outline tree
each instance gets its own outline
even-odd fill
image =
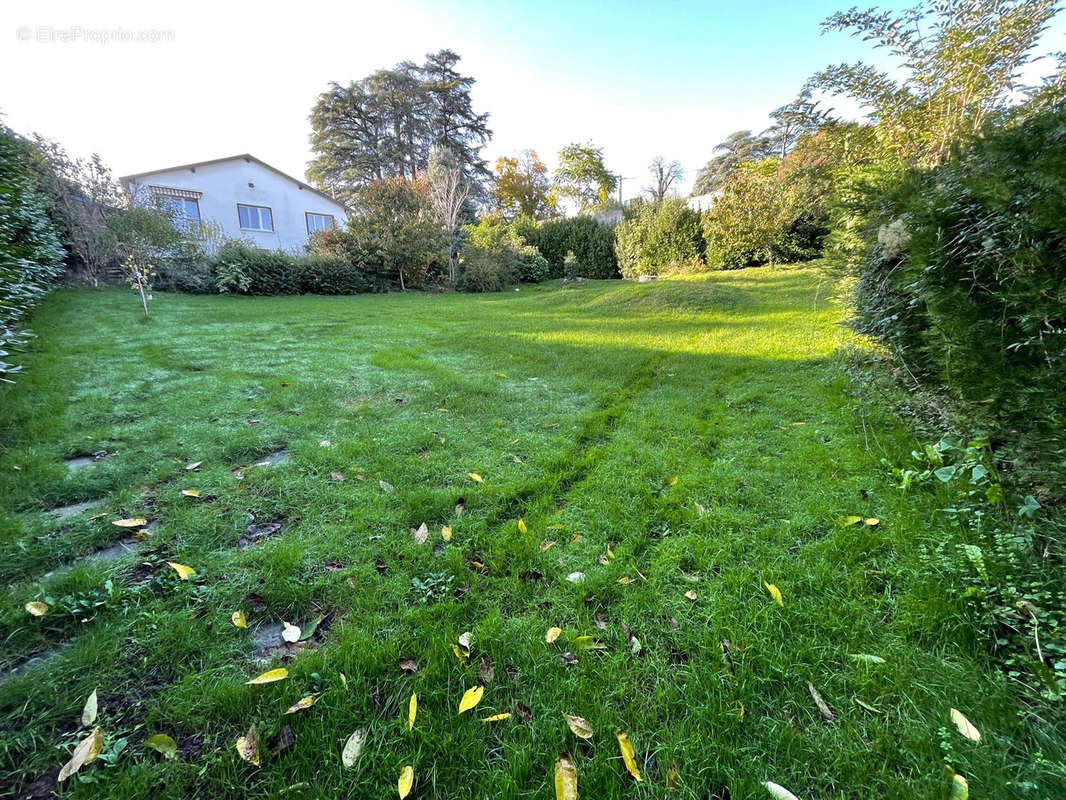
[[[453,285],[458,279],[458,252],[460,240],[460,218],[464,204],[469,194],[469,187],[454,152],[446,147],[438,146],[431,152],[427,180],[432,211],[446,238],[447,242],[449,280]]]
[[[657,156],[648,167],[654,181],[654,185],[645,189],[652,202],[658,203],[663,201],[672,187],[683,179],[684,173],[681,163],[675,160],[668,162],[661,156]]]
[[[927,167],[942,163],[956,148],[978,136],[986,122],[1008,110],[1021,69],[1031,61],[1038,40],[1057,11],[1057,0],[928,0],[905,12],[853,9],[833,15],[822,24],[826,31],[848,31],[886,50],[899,62],[892,74],[864,63],[834,65],[814,75],[806,87],[849,96],[866,106],[889,155],[903,164]]]
[[[617,177],[608,170],[604,163],[602,149],[590,144],[573,143],[562,148],[559,152],[559,164],[553,176],[553,188],[558,196],[574,200],[583,214],[608,205],[617,184]]]
[[[774,110],[769,114],[774,123],[760,135],[768,142],[768,150],[783,160],[788,155],[803,136],[815,133],[829,118],[830,111],[821,109],[818,102],[813,100],[810,87],[804,87],[800,94],[791,102]]]
[[[721,194],[703,220],[704,235],[707,242],[708,260],[718,266],[744,266],[747,261],[765,261],[774,266],[787,244],[787,234],[799,211],[795,198],[780,173],[780,162],[776,159],[765,159],[759,162],[741,164],[731,175]]]
[[[555,206],[547,173],[547,168],[534,150],[527,150],[514,157],[499,157],[496,162],[496,178],[492,190],[492,194],[497,210],[508,219],[521,215],[536,219],[543,219],[551,215]]]
[[[733,132],[725,141],[717,145],[713,151],[715,155],[698,173],[692,191],[693,196],[713,193],[722,189],[732,172],[742,163],[749,161],[757,161],[767,156],[771,151],[772,146],[769,140],[763,136],[755,136],[748,130]]]
[[[381,271],[398,282],[402,291],[409,285],[427,285],[437,280],[444,265],[447,243],[443,232],[432,212],[426,178],[410,181],[395,177],[372,182],[363,187],[357,195],[355,208],[359,212],[348,217],[347,232],[352,239],[353,251],[362,252],[381,264]]]
[[[76,266],[87,280],[97,285],[102,271],[118,257],[117,243],[108,223],[111,214],[128,206],[129,200],[108,168],[97,154],[84,158],[71,158],[59,143],[34,135],[37,180],[42,190],[51,200],[51,211],[60,224],[62,240],[77,261]]]
[[[455,68],[460,59],[459,55],[449,49],[444,49],[427,55],[425,63],[418,70],[428,103],[426,119],[431,147],[444,147],[454,153],[465,176],[470,183],[477,184],[491,176],[479,153],[493,136],[487,125],[489,114],[478,114],[473,111],[470,92],[475,82],[475,78],[462,76]]]
[[[428,169],[430,153],[436,145],[454,152],[469,186],[477,185],[489,172],[478,154],[492,136],[486,125],[488,114],[474,114],[469,93],[475,79],[460,75],[454,68],[460,57],[448,49],[427,55],[424,65],[402,62],[391,69],[380,70],[345,87],[333,82],[317,99],[311,113],[313,159],[307,170],[308,178],[320,188],[352,203],[362,186],[389,178],[413,180]]]

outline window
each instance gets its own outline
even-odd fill
[[[237,206],[239,218],[239,224],[242,229],[273,232],[274,231],[271,208],[266,207],[238,204]]]
[[[306,212],[305,215],[307,232],[309,234],[325,230],[331,230],[334,226],[334,218],[332,215],[310,212]]]
[[[193,228],[201,222],[198,200],[194,199],[170,196],[160,196],[159,201],[161,206],[172,218],[175,224],[180,227]]]

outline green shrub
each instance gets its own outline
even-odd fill
[[[1066,112],[1055,112],[991,132],[958,157],[929,172],[914,172],[885,200],[881,214],[867,232],[867,252],[856,293],[862,327],[890,343],[914,373],[935,379],[967,403],[973,416],[1033,463],[1052,464],[1059,491],[1066,488],[1065,450],[1066,398],[1062,376],[1066,370],[1066,149]]]
[[[297,256],[281,251],[263,251],[241,242],[228,242],[221,247],[212,264],[218,292],[257,295],[296,294],[300,293],[334,295],[378,291],[382,286],[380,271],[366,269],[362,261],[340,255],[335,251],[331,254],[327,248],[317,249],[307,256]]]
[[[590,217],[582,216],[571,218],[549,220],[538,225],[528,218],[518,217],[513,224],[515,231],[529,244],[535,246],[548,263],[551,279],[565,276],[565,259],[568,252],[574,253],[583,271],[582,277],[597,279],[615,278],[619,275],[614,246],[614,232],[612,228],[598,223]]]
[[[708,266],[714,269],[731,269],[765,263],[807,260],[819,256],[826,231],[826,212],[819,196],[820,189],[809,170],[795,168],[787,161],[766,159],[739,165],[728,179],[722,193],[702,218],[703,234],[707,244],[706,254]]]
[[[528,245],[517,232],[515,226],[506,224],[500,217],[490,216],[481,219],[478,224],[465,226],[463,230],[465,241],[464,251],[479,251],[482,268],[486,257],[504,262],[499,269],[501,279],[506,278],[506,283],[517,282],[537,283],[548,279],[550,271],[547,261],[534,246]]]
[[[300,292],[300,277],[295,265],[293,256],[285,252],[262,250],[243,242],[231,241],[221,247],[214,260],[214,269],[219,278],[219,291],[254,295],[296,294]]]
[[[348,217],[346,228],[334,233],[334,237],[346,237],[351,239],[348,249],[359,254],[355,261],[369,267],[372,273],[383,275],[389,283],[405,288],[433,287],[445,284],[448,279],[448,257],[451,241],[434,218],[428,185],[423,177],[414,181],[397,178],[376,181],[364,187],[358,194],[359,213]]]
[[[502,291],[516,281],[512,260],[500,252],[476,246],[469,246],[463,250],[460,262],[460,275],[457,287],[460,291],[477,292],[489,292]]]
[[[12,132],[0,125],[0,380],[8,381],[21,367],[6,361],[8,348],[20,345],[29,334],[19,326],[30,309],[46,294],[54,280],[62,270],[64,255],[57,232],[45,210],[44,200],[35,193],[28,165],[29,152],[26,144]]]
[[[703,268],[704,242],[700,227],[700,216],[682,199],[667,199],[659,203],[639,202],[631,206],[626,219],[615,229],[615,248],[619,268],[623,277],[633,278],[648,274],[694,271]]]
[[[375,276],[367,272],[362,265],[344,258],[313,254],[295,259],[295,266],[298,272],[301,292],[309,294],[338,295],[372,292],[378,289]]]
[[[217,279],[210,259],[195,240],[185,238],[168,255],[156,264],[153,288],[158,290],[191,293],[212,293],[218,291]]]

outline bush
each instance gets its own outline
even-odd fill
[[[713,269],[732,269],[765,263],[806,260],[819,256],[826,231],[826,211],[820,197],[820,184],[814,180],[811,169],[800,169],[778,159],[765,159],[759,162],[741,164],[732,174],[710,210],[703,215],[702,227],[707,246],[707,264]]]
[[[639,202],[630,207],[628,218],[615,229],[615,249],[622,277],[633,278],[648,274],[694,271],[703,268],[704,242],[700,227],[700,216],[682,199],[666,199],[659,203]]]
[[[57,232],[45,211],[44,200],[33,191],[31,174],[28,167],[29,151],[27,145],[12,132],[0,125],[0,380],[6,381],[21,368],[4,360],[9,347],[20,345],[29,334],[19,326],[29,311],[45,294],[62,269],[64,254]]]
[[[311,239],[309,245],[309,253],[311,257],[339,264],[345,264],[344,269],[357,271],[360,277],[351,280],[365,283],[367,288],[358,291],[377,292],[387,291],[390,286],[390,270],[385,259],[378,254],[368,250],[357,236],[344,229],[332,229],[317,233]]]
[[[969,404],[972,415],[1032,460],[1056,465],[1058,490],[1066,488],[1061,456],[1066,450],[1066,394],[1062,386],[1066,365],[1066,123],[1066,112],[1044,114],[1014,126],[994,130],[958,157],[929,172],[914,172],[885,200],[881,214],[867,232],[867,252],[856,295],[862,327],[891,343],[913,372],[935,379]]]
[[[464,248],[460,262],[460,275],[457,287],[460,291],[477,292],[490,292],[501,291],[515,282],[516,278],[512,268],[512,260],[503,255],[499,252],[475,246]]]
[[[217,290],[224,293],[258,295],[299,294],[297,293],[335,295],[377,291],[380,286],[378,273],[366,270],[361,262],[319,251],[305,256],[297,256],[281,251],[263,251],[241,242],[228,242],[222,246],[212,263]]]
[[[212,293],[218,290],[217,282],[211,259],[204,253],[198,242],[192,239],[183,239],[166,257],[160,260],[155,269],[156,276],[153,282],[153,288],[162,291],[168,291],[192,293]]]
[[[518,217],[513,224],[513,228],[527,243],[536,247],[549,265],[549,278],[565,277],[565,259],[568,252],[574,253],[583,272],[582,277],[594,279],[618,278],[619,274],[614,245],[614,232],[612,228],[598,223],[590,217],[581,216],[572,218],[549,220],[538,225],[530,219]]]
[[[477,268],[483,276],[488,273],[487,260],[502,262],[492,271],[506,284],[516,282],[538,283],[549,278],[549,264],[536,248],[526,243],[513,226],[506,224],[500,217],[490,216],[481,219],[478,224],[465,226],[463,230],[466,243],[463,249],[464,255],[476,253]],[[470,289],[471,281],[461,281],[463,288],[469,291],[493,291],[497,289]],[[478,279],[477,283],[484,282],[483,277]]]
[[[362,265],[343,258],[312,254],[295,260],[295,267],[298,273],[301,292],[310,294],[339,295],[372,292],[377,290],[376,277],[363,269]]]
[[[296,268],[294,256],[281,251],[265,251],[243,242],[231,241],[222,246],[214,259],[214,269],[218,277],[219,292],[259,295],[297,294],[301,290],[299,273]]]
[[[348,217],[347,229],[336,235],[351,237],[350,249],[360,254],[356,261],[371,267],[371,271],[382,275],[402,288],[436,287],[447,282],[448,258],[451,242],[435,219],[428,185],[423,178],[412,181],[397,178],[376,181],[364,187],[358,195],[359,213]]]

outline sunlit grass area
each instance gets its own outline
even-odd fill
[[[128,291],[59,291],[32,321],[41,336],[20,383],[0,394],[0,570],[7,585],[1,606],[0,787],[44,792],[90,728],[81,726],[82,705],[97,689],[105,755],[63,784],[76,797],[390,797],[403,767],[414,767],[413,798],[549,797],[558,755],[574,759],[581,797],[665,797],[672,764],[677,798],[759,798],[771,780],[806,798],[937,796],[946,756],[979,797],[1014,797],[1010,783],[1029,779],[1036,745],[998,673],[925,555],[938,542],[935,493],[900,494],[880,459],[899,464],[916,445],[914,435],[876,397],[861,424],[839,353],[862,345],[841,324],[844,313],[817,270],[779,267],[641,284],[603,281],[484,295],[241,298],[156,295],[148,325]],[[626,730],[644,781],[638,785],[623,765],[614,731]],[[262,764],[243,762],[233,744],[255,723]],[[958,736],[948,716],[958,707],[983,733],[979,743]],[[341,747],[359,729],[367,741],[354,767],[341,765]],[[562,715],[583,716],[595,732],[589,741],[572,735]],[[275,666],[289,670],[287,679],[258,687],[244,682]],[[479,706],[458,716],[459,699],[471,686],[485,687]],[[174,738],[175,758],[144,747],[157,732]],[[100,504],[60,520],[48,512],[85,500]],[[300,626],[306,641],[283,646],[281,622]],[[296,715],[283,712],[307,695],[318,701]],[[64,460],[93,453],[100,458],[73,470]],[[415,727],[407,729],[410,694],[419,695]],[[196,575],[184,582],[167,562],[190,566]],[[146,521],[132,532],[111,523],[129,517]],[[41,618],[25,612],[33,600],[51,607]],[[123,552],[100,551],[126,538]],[[850,514],[872,524],[843,525]],[[240,609],[248,628],[230,622]]]

